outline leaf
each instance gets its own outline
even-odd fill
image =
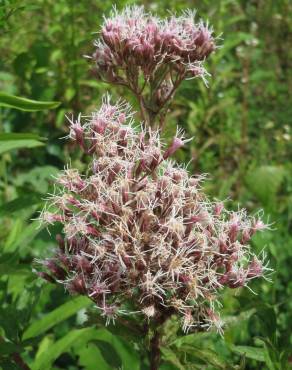
[[[269,370],[280,370],[281,368],[280,353],[274,345],[269,338],[257,338],[263,342],[265,350],[264,352],[265,356],[265,362]]]
[[[31,366],[32,370],[42,370],[47,368],[51,366],[54,361],[63,353],[68,351],[76,341],[82,337],[90,329],[84,328],[86,329],[76,329],[71,331],[66,335],[62,338],[54,343],[45,350],[47,351],[42,351]]]
[[[206,332],[198,332],[200,333],[196,333],[183,336],[170,343],[170,345],[174,345],[179,348],[180,347],[183,345],[188,344],[192,345],[193,344],[199,342],[200,342],[205,338],[206,338],[210,337],[210,333]]]
[[[42,110],[53,109],[59,106],[60,102],[53,101],[49,102],[37,101],[24,98],[4,93],[5,92],[0,92],[0,106],[2,106],[16,109],[20,110],[33,112]]]
[[[26,330],[23,335],[23,340],[30,338],[35,337],[43,333],[54,326],[70,317],[83,308],[87,307],[92,303],[88,298],[80,296],[72,299],[64,304],[60,306],[42,318],[33,322]]]
[[[115,349],[108,343],[103,341],[98,340],[94,340],[94,344],[102,357],[110,367],[112,369],[118,369],[122,368],[122,361],[120,357],[117,353]]]
[[[1,134],[0,135],[0,154],[3,154],[5,152],[16,149],[25,148],[31,148],[35,147],[42,146],[45,144],[41,141],[44,139],[35,134],[25,133],[3,133]]]
[[[23,209],[32,207],[34,205],[39,204],[43,202],[42,197],[43,199],[44,195],[39,193],[33,192],[28,193],[30,194],[24,195],[9,202],[5,203],[1,206],[0,207],[0,216],[4,216],[7,215],[11,216],[13,213],[18,212]]]
[[[24,266],[17,264],[19,265],[5,264],[1,263],[0,266],[0,276],[5,275],[24,275],[31,274],[31,269],[29,269],[26,265],[22,265]]]
[[[59,169],[55,167],[50,165],[45,165],[47,166],[43,166],[35,167],[29,171],[26,172],[18,175],[14,183],[18,186],[24,186],[24,184],[31,184],[34,188],[35,189],[40,192],[47,193],[48,189],[49,181],[53,181],[53,176],[56,176],[59,171]]]
[[[163,359],[168,362],[169,362],[177,367],[178,369],[183,370],[185,369],[185,367],[180,361],[176,355],[174,351],[173,352],[170,348],[162,347],[161,346],[161,351]]]
[[[261,326],[261,331],[264,337],[268,337],[271,341],[271,342],[275,344],[276,342],[276,338],[277,320],[275,312],[275,310],[267,305],[259,305],[255,314],[254,313],[254,318],[250,318],[252,319],[257,318]]]
[[[45,336],[40,343],[38,347],[37,354],[36,352],[35,360],[37,360],[41,355],[47,351],[54,342],[52,336]],[[46,369],[44,368],[43,370],[51,370],[47,367]]]
[[[43,370],[53,363],[61,354],[68,351],[73,346],[79,346],[94,340],[100,340],[111,344],[122,360],[122,366],[124,370],[140,370],[140,365],[138,355],[133,350],[131,346],[127,346],[122,339],[112,335],[110,332],[105,329],[96,330],[95,328],[86,328],[82,329],[76,329],[71,331],[64,337],[53,344],[35,360],[32,366],[32,370]]]
[[[0,307],[0,327],[4,330],[6,338],[7,338],[13,342],[17,340],[19,332],[18,317],[18,312],[14,305],[11,305],[4,308],[5,307]]]
[[[18,234],[13,236],[9,235],[9,237],[4,246],[3,250],[6,252],[12,252],[16,250],[20,245],[22,249],[23,248],[25,247],[44,229],[45,225],[40,225],[40,221],[35,221],[29,224],[26,223],[22,224]]]
[[[24,349],[22,347],[13,343],[9,342],[5,342],[1,341],[0,344],[0,356],[3,355],[8,355],[14,352],[20,352]]]
[[[76,352],[79,356],[79,363],[84,369],[89,370],[96,370],[98,365],[101,369],[106,370],[111,370],[112,368],[104,359],[98,347],[91,343],[84,347],[83,347]]]
[[[265,361],[265,351],[263,348],[248,346],[242,346],[230,345],[230,348],[232,351],[242,355],[245,355],[245,357],[258,361],[263,362]]]
[[[120,337],[111,333],[107,330],[101,328],[98,332],[98,340],[104,341],[110,344],[114,348],[121,359],[124,370],[140,370],[140,362],[139,357],[136,352],[131,345]]]
[[[202,361],[206,363],[207,364],[215,366],[216,369],[226,369],[226,365],[225,365],[224,361],[221,360],[217,354],[217,353],[209,349],[203,349],[196,347],[188,345],[184,345],[179,348],[179,350],[185,352]]]
[[[272,204],[275,196],[281,185],[284,179],[285,173],[284,168],[275,166],[260,166],[260,167],[250,170],[247,175],[246,179],[246,183],[250,191],[261,201],[263,205],[268,206]]]

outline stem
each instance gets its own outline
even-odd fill
[[[170,309],[165,310],[162,314],[156,321],[154,324],[154,334],[150,342],[150,349],[149,356],[150,366],[150,370],[158,370],[160,364],[161,356],[160,348],[161,344],[161,338],[163,331],[163,325],[171,316],[174,312],[173,308],[168,308]],[[148,326],[147,328],[148,332],[150,329]]]
[[[12,357],[14,361],[21,369],[26,370],[30,370],[30,367],[24,362],[19,353],[13,353],[11,357]]]
[[[150,370],[158,370],[160,362],[161,355],[160,354],[160,335],[159,331],[155,330],[154,336],[152,338],[150,344],[150,352],[149,356],[150,362]]]

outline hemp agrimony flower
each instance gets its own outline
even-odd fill
[[[235,288],[247,285],[250,280],[262,275],[265,268],[260,260],[253,255],[248,244],[253,234],[264,226],[258,218],[247,218],[245,211],[228,212],[221,203],[213,203],[205,196],[200,187],[201,176],[189,176],[187,170],[174,164],[168,158],[185,143],[182,136],[176,136],[168,147],[161,141],[158,131],[135,127],[131,110],[127,104],[120,102],[114,106],[107,95],[99,109],[89,117],[78,116],[77,121],[71,120],[70,136],[92,159],[86,172],[82,175],[75,169],[67,168],[59,175],[55,194],[50,197],[41,218],[48,224],[62,222],[64,237],[59,237],[59,249],[54,256],[43,261],[46,280],[63,283],[71,294],[82,294],[90,297],[108,320],[114,320],[121,314],[140,313],[150,320],[155,320],[166,312],[176,313],[181,319],[183,329],[187,331],[192,328],[215,326],[221,331],[221,322],[216,311],[218,295],[224,287]]]
[[[158,369],[159,361],[160,332],[157,328],[173,314],[178,315],[183,331],[207,329],[213,326],[221,333],[223,324],[218,311],[221,291],[225,288],[246,287],[250,281],[263,275],[267,268],[262,259],[254,255],[249,244],[255,232],[266,227],[258,217],[248,217],[245,210],[235,212],[226,210],[223,203],[209,201],[200,185],[205,176],[191,176],[185,168],[174,163],[169,158],[187,143],[179,129],[169,145],[165,145],[161,136],[169,103],[183,79],[207,76],[202,63],[216,47],[211,28],[201,22],[195,24],[193,12],[185,12],[182,16],[160,19],[138,7],[128,7],[120,13],[115,10],[110,18],[104,20],[94,56],[97,77],[109,83],[127,86],[136,97],[140,106],[142,122],[136,125],[131,107],[121,100],[114,105],[108,95],[104,97],[100,108],[88,116],[79,115],[77,119],[71,118],[69,136],[89,158],[88,168],[82,174],[76,169],[67,167],[57,178],[55,192],[49,198],[40,218],[49,226],[55,222],[63,224],[63,235],[57,238],[59,246],[53,257],[42,260],[43,270],[39,275],[50,282],[62,283],[70,293],[88,296],[96,305],[107,324],[128,314],[139,315],[146,328],[142,332],[152,336],[150,343],[150,369]]]
[[[202,22],[195,23],[195,12],[187,11],[178,17],[173,15],[166,19],[162,19],[144,11],[143,7],[131,6],[119,13],[114,9],[110,18],[105,18],[104,23],[101,28],[100,37],[96,42],[96,50],[93,56],[96,66],[96,76],[100,79],[111,84],[116,84],[128,87],[137,98],[140,105],[143,118],[148,125],[155,125],[155,118],[160,114],[160,126],[163,126],[166,109],[176,90],[184,79],[200,77],[206,82],[207,73],[203,66],[203,62],[215,48],[215,41],[212,35],[212,29]]]

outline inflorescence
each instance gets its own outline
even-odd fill
[[[63,226],[63,237],[58,237],[59,247],[54,256],[42,261],[44,269],[39,274],[48,281],[63,283],[70,293],[86,295],[92,299],[108,321],[114,320],[120,315],[135,313],[144,315],[150,320],[158,318],[166,311],[174,313],[181,317],[183,330],[187,331],[192,328],[216,326],[220,332],[222,323],[218,311],[218,293],[225,287],[234,288],[246,286],[250,280],[262,276],[266,268],[261,260],[250,251],[249,241],[256,232],[266,227],[258,217],[248,217],[243,209],[237,212],[227,211],[222,202],[210,202],[199,185],[204,176],[190,176],[185,168],[180,167],[169,159],[186,142],[179,131],[169,146],[164,145],[158,131],[135,126],[133,115],[128,104],[121,102],[113,105],[107,95],[99,109],[90,116],[79,116],[77,120],[71,120],[70,136],[91,159],[88,169],[83,175],[75,169],[67,168],[57,177],[55,193],[49,198],[40,218],[48,225],[60,222]]]
[[[216,48],[212,29],[201,21],[195,22],[195,12],[187,11],[180,16],[173,15],[165,19],[160,18],[144,11],[143,7],[132,6],[126,8],[121,12],[113,11],[110,18],[105,18],[104,23],[101,28],[99,39],[95,42],[96,50],[92,58],[96,64],[95,73],[98,78],[105,82],[126,86],[137,98],[143,110],[147,111],[150,115],[150,120],[159,113],[161,109],[165,108],[174,95],[176,90],[184,79],[200,77],[205,81],[208,74],[203,65],[204,61]]]

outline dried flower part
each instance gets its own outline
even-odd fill
[[[93,56],[96,66],[96,76],[108,83],[126,86],[137,96],[142,109],[147,112],[150,117],[143,118],[151,124],[151,117],[157,115],[162,108],[170,101],[179,85],[184,79],[200,77],[206,82],[207,73],[203,66],[203,62],[216,48],[212,29],[201,21],[195,22],[195,13],[189,10],[178,16],[173,15],[166,19],[162,19],[144,11],[144,7],[130,6],[119,13],[115,8],[110,17],[105,19],[101,29],[99,39],[95,42],[96,50]]]
[[[70,136],[93,159],[84,175],[73,169],[66,168],[57,179],[56,192],[49,199],[41,218],[48,225],[60,221],[63,225],[63,238],[58,236],[59,249],[53,257],[43,261],[44,271],[39,274],[48,281],[63,283],[72,294],[86,295],[94,301],[108,321],[114,320],[121,314],[139,312],[149,320],[155,320],[166,310],[171,310],[181,316],[184,331],[199,326],[208,327],[212,324],[221,332],[222,323],[215,309],[219,294],[223,287],[235,288],[247,285],[250,280],[262,275],[267,269],[261,261],[252,254],[248,242],[255,232],[264,228],[264,224],[257,218],[248,218],[245,211],[229,212],[225,209],[223,203],[211,202],[202,191],[200,183],[203,177],[189,175],[187,171],[167,159],[185,143],[182,136],[177,135],[168,147],[163,144],[157,131],[135,128],[130,107],[124,103],[111,104],[109,97],[105,97],[99,110],[86,117],[79,116],[76,123],[72,118]]]

